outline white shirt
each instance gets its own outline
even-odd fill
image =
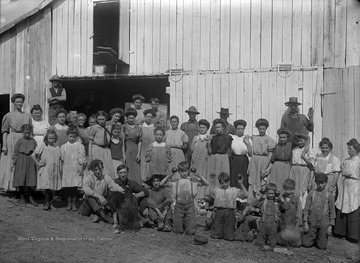
[[[232,150],[235,155],[247,155],[248,153],[248,149],[246,145],[243,140],[244,140],[244,136],[240,137],[239,136],[230,134],[233,140],[232,139],[231,148]]]

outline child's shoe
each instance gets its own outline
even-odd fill
[[[165,225],[162,231],[165,232],[171,232],[172,231],[172,227],[168,224],[165,224]]]
[[[270,246],[264,245],[260,247],[260,250],[263,251],[270,251],[268,252],[274,251],[274,248]]]

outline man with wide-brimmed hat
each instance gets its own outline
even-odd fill
[[[288,141],[292,143],[296,143],[294,139],[294,135],[296,132],[304,134],[308,136],[309,132],[313,132],[314,126],[313,120],[313,116],[314,112],[312,108],[309,109],[307,118],[304,114],[299,113],[299,109],[298,106],[302,104],[299,102],[297,97],[289,97],[289,101],[285,102],[285,105],[288,106],[288,110],[283,114],[281,122],[281,128],[285,128],[289,130],[291,134]],[[311,142],[308,139],[306,143],[307,145]]]
[[[195,136],[198,135],[199,131],[199,127],[198,123],[196,119],[196,115],[200,114],[194,106],[190,106],[188,110],[184,111],[189,115],[189,119],[188,121],[181,124],[180,129],[186,133],[189,139],[189,145],[190,147],[192,142],[192,141]],[[191,150],[189,146],[188,148],[185,153],[185,157],[186,161],[190,163],[191,159]]]
[[[235,135],[236,131],[234,126],[231,124],[227,122],[228,117],[232,114],[230,112],[229,114],[229,110],[230,109],[221,107],[221,111],[216,113],[220,114],[220,118],[224,120],[225,122],[224,134],[230,134]],[[211,134],[215,134],[215,129],[214,124],[211,128],[210,133]]]
[[[49,111],[48,109],[49,117],[49,124],[51,125],[55,125],[57,121],[56,115],[58,111],[59,111],[64,108],[64,105],[66,101],[66,92],[62,85],[60,77],[57,75],[53,75],[50,79],[51,85],[50,92],[47,100],[49,104]]]

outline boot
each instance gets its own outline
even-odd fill
[[[37,207],[38,205],[35,201],[31,195],[29,197],[29,203],[34,206]]]
[[[103,209],[101,209],[97,211],[97,215],[101,218],[101,220],[107,223],[112,224],[114,223],[113,218],[108,216],[109,215],[106,215]]]
[[[17,204],[22,205],[26,205],[25,198],[24,194],[22,194],[21,193],[20,198],[17,202]]]
[[[74,197],[72,200],[72,210],[73,212],[77,212],[78,210],[76,205],[77,197]]]
[[[45,197],[43,210],[45,211],[49,211],[51,209],[50,205],[49,194],[46,190],[45,195]]]
[[[72,209],[72,199],[73,198],[69,197],[67,199],[68,204],[66,208],[67,211],[71,211]]]

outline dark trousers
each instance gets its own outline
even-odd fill
[[[278,225],[276,221],[272,221],[274,222],[260,222],[260,224],[257,239],[257,244],[261,245],[265,245],[266,243],[272,247],[275,247],[276,243],[277,233],[277,229]]]
[[[236,220],[235,213],[234,209],[228,208],[216,208],[215,215],[213,223],[211,230],[211,237],[216,238],[222,238],[229,241],[233,241],[235,237],[235,232]]]
[[[174,225],[173,229],[175,233],[182,233],[185,231],[186,234],[190,235],[194,235],[196,231],[195,216],[195,208],[193,200],[191,203],[186,204],[182,204],[176,203],[174,209],[174,215],[173,222],[174,220]]]
[[[98,200],[94,197],[90,196],[86,196],[83,200],[83,201],[78,210],[80,214],[81,214],[85,216],[91,216],[89,215],[94,214],[99,210],[103,208],[103,207]]]
[[[335,223],[336,222],[334,229],[334,234],[351,239],[355,240],[360,241],[360,208],[358,208],[358,209],[350,213],[346,214],[343,213],[339,210],[338,209]]]
[[[305,247],[311,247],[315,245],[318,248],[324,250],[327,248],[328,237],[327,232],[328,224],[323,224],[320,226],[315,224],[311,224],[311,222],[309,222],[309,230],[308,232],[303,234],[302,239],[302,245]]]

